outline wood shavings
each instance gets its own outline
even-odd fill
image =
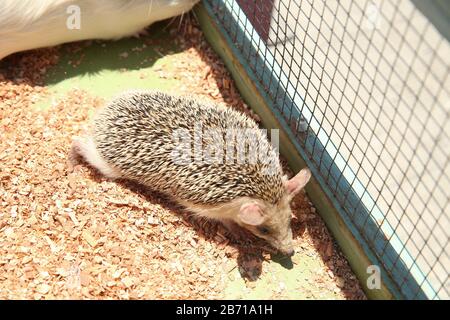
[[[78,226],[79,224],[79,222],[77,218],[76,217],[75,213],[73,211],[69,211],[71,212],[68,212],[68,215],[75,226]]]
[[[266,275],[262,264],[270,255],[261,253],[264,245],[254,239],[242,244],[226,234],[217,223],[197,219],[182,210],[168,199],[132,183],[108,180],[83,164],[72,165],[68,160],[71,138],[82,135],[82,129],[89,117],[105,101],[80,90],[72,90],[66,95],[51,102],[47,110],[36,110],[33,105],[37,101],[50,95],[42,80],[46,70],[58,61],[58,47],[15,54],[1,62],[4,67],[0,73],[0,225],[0,298],[9,299],[131,299],[222,299],[226,282],[244,276],[251,291],[260,275]],[[193,19],[185,19],[182,25],[184,32],[172,27],[169,40],[178,43],[182,50],[170,56],[174,63],[170,67],[162,65],[154,70],[161,77],[179,80],[178,93],[202,96],[220,103],[230,105],[258,121],[259,119],[242,100],[224,65],[206,42]],[[292,204],[297,218],[292,221],[299,262],[305,254],[319,260],[321,273],[310,279],[311,287],[304,290],[314,299],[326,290],[335,293],[336,297],[354,299],[364,296],[346,261],[335,247],[329,233],[304,194],[300,194]],[[63,45],[66,50],[79,51],[90,42]],[[278,298],[286,291],[284,284],[275,283],[273,287],[280,291]],[[162,49],[147,42],[163,57]],[[130,55],[125,51],[120,58],[125,60]],[[79,61],[71,62],[71,68],[78,65]]]
[[[47,294],[50,290],[52,288],[48,285],[44,283],[45,284],[40,284],[36,289],[37,292],[43,294]]]
[[[95,247],[97,245],[97,241],[96,240],[87,229],[82,232],[82,236],[91,247]]]

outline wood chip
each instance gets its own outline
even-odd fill
[[[50,291],[51,287],[47,284],[43,283],[43,284],[38,285],[37,289],[36,287],[37,292],[42,294],[46,294]]]
[[[130,287],[134,284],[134,280],[130,277],[126,277],[122,279],[121,278],[121,282],[128,288]]]
[[[79,225],[79,222],[77,218],[76,217],[75,212],[72,211],[68,213],[68,214],[70,218],[76,227],[77,226]]]
[[[97,245],[97,241],[96,240],[87,229],[82,232],[82,236],[85,241],[86,239],[86,241],[91,247],[95,247]]]

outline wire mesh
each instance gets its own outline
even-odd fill
[[[269,98],[311,166],[315,168],[326,190],[339,206],[339,211],[353,226],[381,263],[403,297],[411,299],[450,299],[450,283],[448,270],[450,249],[449,239],[450,133],[449,113],[450,109],[449,43],[410,1],[379,0],[342,1],[332,0],[212,0],[204,2],[249,70]]]

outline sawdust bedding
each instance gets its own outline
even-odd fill
[[[127,181],[111,182],[83,163],[72,165],[68,158],[72,136],[81,134],[90,113],[105,103],[102,99],[74,89],[44,111],[34,108],[34,104],[50,95],[42,80],[46,71],[58,61],[60,48],[50,48],[16,54],[2,61],[0,78],[0,298],[57,299],[166,299],[221,299],[230,272],[237,268],[249,287],[265,272],[264,266],[271,256],[261,241],[251,238],[245,243],[228,235],[222,227],[213,222],[195,219],[166,198]],[[313,257],[319,261],[321,268],[314,270],[307,289],[311,298],[319,298],[324,291],[331,291],[337,299],[365,299],[364,295],[355,277],[308,198],[303,192],[293,201],[296,255]],[[183,49],[171,70],[158,69],[159,76],[180,78],[180,92],[198,95],[235,107],[258,121],[258,117],[244,104],[222,62],[205,41],[196,23],[191,20],[178,27],[173,25],[169,36]],[[77,44],[66,44],[66,48],[77,50]]]

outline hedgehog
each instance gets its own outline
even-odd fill
[[[246,229],[258,237],[264,239],[283,254],[291,256],[294,252],[291,224],[292,212],[289,204],[293,198],[306,184],[312,175],[306,167],[289,180],[283,173],[276,145],[268,139],[267,132],[259,128],[255,121],[230,107],[188,96],[178,96],[153,90],[127,91],[116,97],[97,113],[91,124],[89,133],[84,137],[73,139],[72,150],[109,179],[131,179],[157,192],[167,194],[189,211],[202,217],[219,221],[229,228],[237,225]]]

